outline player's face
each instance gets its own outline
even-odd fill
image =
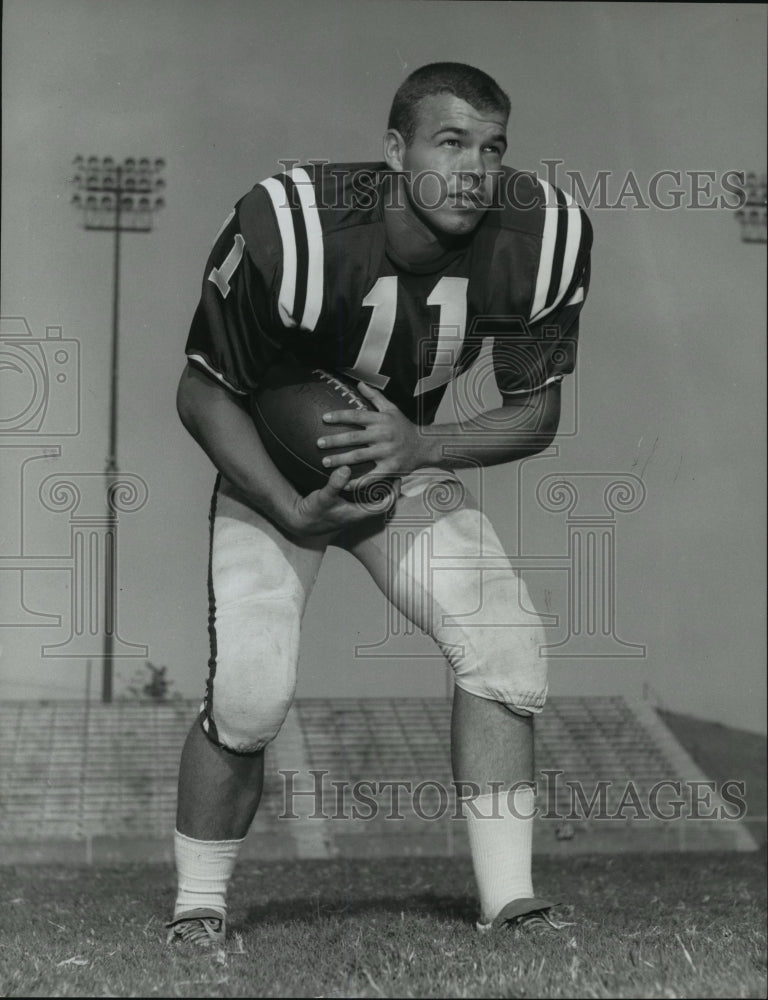
[[[478,224],[492,201],[506,147],[506,117],[500,112],[481,112],[463,100],[449,93],[423,98],[418,109],[418,126],[411,143],[406,146],[402,140],[384,147],[389,165],[406,173],[406,187],[411,207],[432,230],[442,234],[458,236],[469,234]],[[396,131],[387,136],[400,136]]]

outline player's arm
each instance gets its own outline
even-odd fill
[[[579,318],[589,284],[589,249],[591,245],[591,228],[583,213],[578,216],[581,236],[580,251],[567,271],[563,267],[561,302],[532,317],[524,336],[499,334],[494,336],[492,351],[494,376],[502,398],[502,406],[482,413],[462,424],[446,424],[427,428],[424,435],[430,464],[458,467],[478,464],[492,465],[528,457],[549,447],[557,432],[560,420],[562,379],[574,370],[579,328]]]
[[[186,347],[188,363],[179,383],[176,405],[183,424],[225,478],[241,492],[245,500],[284,530],[295,535],[325,534],[373,513],[369,508],[349,503],[338,494],[350,477],[350,471],[340,467],[325,487],[303,498],[285,478],[267,455],[247,407],[249,394],[283,348],[281,325],[272,312],[280,242],[266,192],[257,186],[228,218],[217,237],[207,264],[200,301],[192,321]],[[257,248],[258,254],[251,252],[251,244]]]
[[[558,429],[560,417],[560,381],[574,370],[579,316],[587,294],[592,230],[586,215],[570,200],[556,198],[552,205],[546,206],[542,224],[549,232],[539,245],[536,281],[532,283],[529,315],[523,324],[518,315],[493,334],[493,371],[504,405],[476,415],[464,422],[433,425],[422,429],[410,422],[380,391],[361,384],[360,391],[372,401],[377,412],[361,411],[353,416],[329,413],[327,423],[356,422],[360,429],[321,439],[319,447],[345,446],[349,450],[323,460],[328,468],[373,458],[377,463],[375,473],[406,473],[418,467],[435,465],[451,468],[504,463],[536,454],[550,445]]]
[[[356,422],[360,429],[325,438],[320,447],[348,446],[350,450],[327,459],[327,468],[369,460],[377,461],[376,474],[406,474],[418,467],[437,466],[451,469],[479,465],[488,466],[514,461],[543,451],[551,444],[558,430],[561,406],[560,381],[574,369],[579,315],[588,283],[588,263],[573,267],[574,277],[564,296],[564,304],[557,312],[547,314],[545,323],[526,328],[525,336],[495,336],[492,351],[494,376],[502,398],[502,406],[478,413],[466,421],[420,427],[412,423],[379,391],[361,383],[359,390],[373,402],[377,412],[360,411],[352,416],[338,413],[328,415],[327,423]],[[559,337],[551,337],[551,330],[559,330]]]
[[[202,448],[222,475],[240,491],[245,500],[284,530],[295,535],[314,535],[332,532],[344,525],[371,516],[371,509],[345,501],[339,493],[349,480],[350,470],[344,466],[336,470],[324,488],[302,497],[277,469],[266,452],[245,404],[236,396],[189,363],[181,376],[177,393],[177,409],[183,425]]]
[[[437,424],[422,428],[412,422],[379,391],[363,383],[358,388],[375,406],[377,411],[361,411],[351,416],[343,413],[329,414],[326,420],[332,432],[334,422],[354,422],[360,425],[358,429],[328,436],[319,447],[349,446],[349,451],[328,457],[324,461],[328,468],[369,460],[377,461],[376,474],[406,474],[416,468],[434,466],[450,469],[480,465],[487,466],[513,461],[538,453],[550,445],[557,431],[560,417],[560,384],[554,382],[532,393],[504,396],[502,406],[480,413],[469,421]]]
[[[457,468],[481,465],[490,466],[518,460],[538,453],[550,446],[556,435],[560,420],[561,404],[560,383],[556,381],[534,392],[503,397],[502,406],[485,411],[468,421],[436,424],[417,430],[421,443],[419,448],[424,464],[447,468]]]

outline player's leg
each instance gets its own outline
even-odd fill
[[[451,730],[453,775],[460,794],[465,793],[463,809],[467,819],[471,853],[480,896],[481,912],[477,927],[482,930],[549,909],[554,904],[534,896],[532,877],[533,820],[535,809],[533,776],[534,762],[534,718],[510,711],[504,704],[474,695],[455,685]]]
[[[264,749],[247,754],[233,753],[211,742],[197,719],[190,729],[183,750],[180,764],[176,827],[184,836],[200,840],[239,840],[245,837],[259,805],[263,787]],[[201,799],[202,789],[211,789],[210,794]]]
[[[531,881],[533,802],[533,715],[542,709],[546,695],[546,661],[539,655],[544,636],[537,616],[532,612],[524,584],[509,564],[495,530],[456,480],[437,485],[416,473],[403,481],[403,494],[387,523],[376,530],[363,525],[346,545],[365,564],[378,584],[403,614],[437,641],[455,671],[456,681],[452,725],[452,763],[460,795],[464,791],[472,854],[481,900],[481,925],[492,923],[513,902],[522,913],[551,905],[534,899]]]
[[[467,796],[464,805],[477,884],[480,891],[481,913],[478,926],[485,931],[495,923],[540,913],[551,904],[534,896],[532,876],[534,749],[534,715],[541,710],[546,692],[546,665],[539,653],[544,639],[536,617],[524,610],[532,608],[524,585],[511,568],[497,568],[482,572],[478,597],[481,642],[474,661],[493,665],[488,675],[492,691],[499,680],[492,680],[499,665],[516,678],[513,689],[505,689],[504,700],[490,699],[476,687],[476,676],[470,683],[473,694],[456,679],[451,725],[452,770],[459,791],[478,790],[478,797]],[[456,544],[457,551],[476,549],[500,562],[505,558],[501,544],[489,521],[477,513],[476,527],[458,527],[465,540]],[[466,601],[473,584],[455,578],[438,587],[444,603],[455,598]],[[449,625],[441,634],[444,642],[453,638]],[[475,531],[482,534],[479,546],[471,539]]]
[[[228,482],[218,479],[211,507],[211,544],[209,570],[209,601],[210,669],[203,711],[189,733],[181,758],[175,844],[179,888],[171,932],[180,937],[191,935],[200,942],[215,940],[217,931],[223,931],[226,889],[239,848],[257,810],[263,786],[264,747],[276,736],[292,701],[295,688],[301,616],[321,562],[326,542],[323,538],[300,542],[287,538],[272,524],[242,502]]]
[[[482,795],[492,791],[501,779],[508,788],[519,782],[534,782],[533,717],[513,713],[502,703],[469,693],[457,685],[454,692],[451,726],[451,754],[453,777],[459,787],[478,788]]]

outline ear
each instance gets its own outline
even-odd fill
[[[404,169],[403,165],[406,148],[406,144],[400,132],[394,129],[390,129],[384,134],[383,141],[383,156],[386,163],[391,170],[400,171]]]

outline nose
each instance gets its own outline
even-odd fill
[[[476,191],[486,178],[487,170],[483,157],[479,148],[475,149],[467,149],[462,160],[459,182],[460,189],[463,191]]]

